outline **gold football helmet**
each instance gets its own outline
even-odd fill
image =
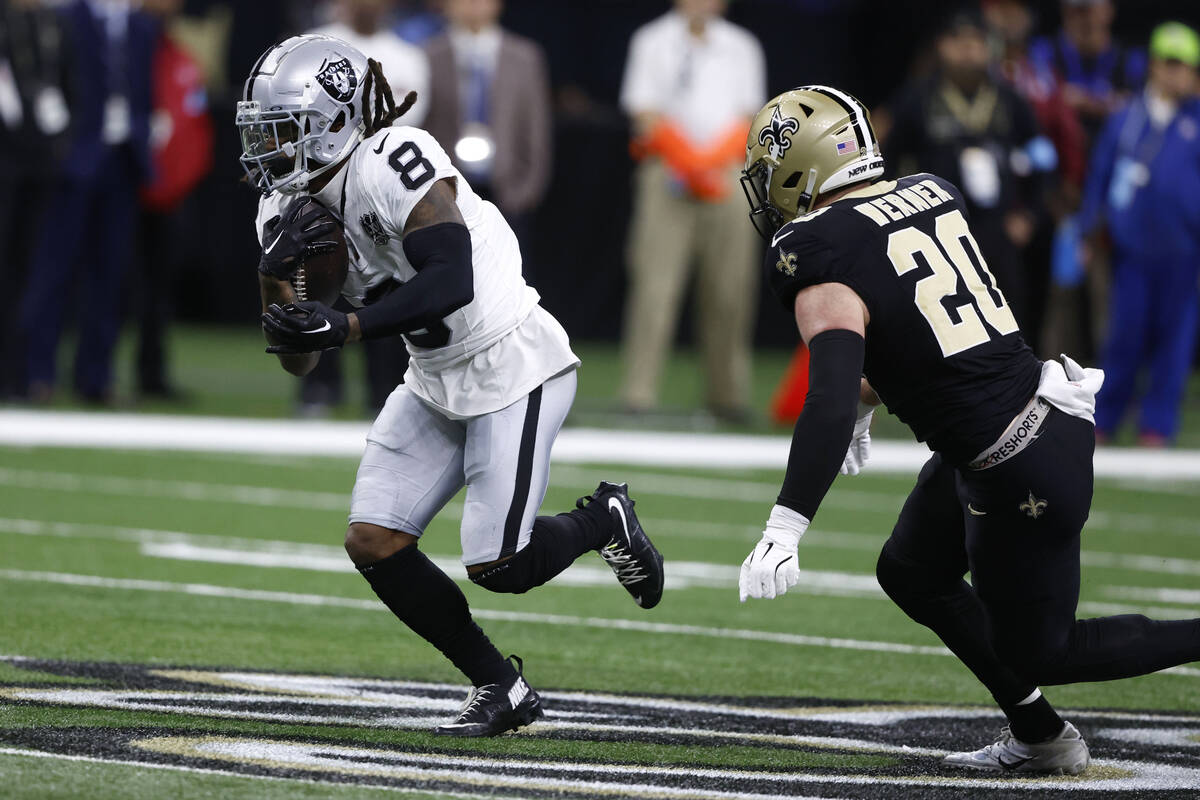
[[[769,240],[782,225],[811,210],[818,196],[845,185],[882,176],[885,165],[866,108],[854,97],[831,87],[812,85],[791,90],[771,99],[755,117],[747,141],[747,155],[741,183],[751,208],[750,218],[760,234]]]

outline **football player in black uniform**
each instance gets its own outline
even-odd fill
[[[865,457],[871,406],[881,402],[933,450],[879,558],[876,572],[882,588],[910,617],[932,629],[989,690],[1009,720],[998,741],[979,750],[948,755],[946,765],[998,771],[1077,774],[1089,764],[1088,748],[1076,728],[1059,717],[1037,686],[1137,676],[1200,658],[1200,620],[1156,621],[1135,614],[1077,621],[1080,537],[1093,492],[1094,396],[1104,376],[1068,359],[1041,363],[1022,339],[1016,322],[972,235],[958,188],[929,173],[883,182],[884,163],[865,109],[855,98],[829,87],[808,86],[781,94],[761,109],[752,126],[743,181],[754,224],[770,243],[766,263],[774,292],[794,317],[811,354],[809,396],[796,426],[784,483],[761,540],[741,567],[740,597],[774,598],[799,581],[797,545],[839,469],[856,473]]]

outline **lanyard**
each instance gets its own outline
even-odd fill
[[[1122,127],[1118,143],[1118,156],[1127,158],[1148,168],[1161,150],[1168,132],[1174,126],[1179,115],[1179,110],[1167,124],[1160,129],[1152,124],[1146,106],[1145,97],[1138,97],[1130,104],[1130,111]],[[1143,135],[1148,125],[1150,129],[1149,135]]]

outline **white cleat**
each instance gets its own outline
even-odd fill
[[[1090,754],[1086,743],[1079,732],[1071,723],[1067,722],[1060,733],[1054,738],[1042,743],[1030,744],[1020,741],[1013,736],[1008,726],[1002,728],[1000,737],[994,743],[972,752],[954,753],[946,756],[942,761],[943,766],[1007,773],[1028,773],[1046,775],[1076,775],[1082,773],[1090,764]]]

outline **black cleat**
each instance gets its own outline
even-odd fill
[[[518,675],[513,684],[490,684],[472,688],[457,718],[452,723],[436,727],[433,732],[438,735],[470,737],[492,737],[531,724],[544,715],[539,696],[528,684],[523,677],[523,661],[518,657],[512,654],[509,658],[516,662]]]
[[[634,511],[634,502],[629,498],[627,485],[602,482],[590,497],[581,498],[576,504],[582,509],[585,502],[600,502],[614,520],[615,530],[612,539],[598,551],[639,606],[650,610],[660,602],[664,586],[663,558],[645,533]]]

